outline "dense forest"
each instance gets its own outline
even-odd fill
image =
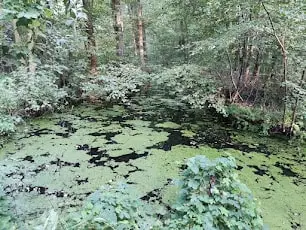
[[[306,0],[258,0],[42,0],[0,0],[0,229],[210,229],[306,229],[305,193],[306,173]]]

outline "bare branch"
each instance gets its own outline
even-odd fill
[[[281,47],[283,52],[284,52],[285,54],[286,50],[283,44],[277,35],[276,32],[273,21],[272,20],[271,16],[265,5],[263,1],[261,1],[261,3],[265,11],[266,12],[269,19],[269,21],[273,31],[273,34],[276,38],[278,42]]]

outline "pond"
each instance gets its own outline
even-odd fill
[[[213,158],[230,154],[237,159],[239,177],[251,189],[261,206],[265,223],[272,229],[306,229],[306,146],[290,146],[287,141],[273,138],[261,137],[251,133],[234,130],[221,123],[214,117],[205,113],[187,110],[181,107],[164,109],[154,107],[153,101],[151,106],[144,106],[136,103],[126,106],[115,105],[107,108],[101,106],[83,105],[63,113],[56,113],[29,121],[11,141],[3,145],[0,150],[0,182],[3,186],[13,213],[18,219],[28,221],[41,215],[44,211],[52,209],[65,214],[77,209],[88,195],[104,184],[120,181],[126,183],[135,190],[135,196],[145,200],[157,200],[164,203],[171,203],[175,197],[176,188],[173,182],[178,177],[186,158],[201,154]]]

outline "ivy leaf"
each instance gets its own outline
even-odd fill
[[[190,188],[197,189],[199,187],[200,183],[198,181],[194,180],[190,180],[188,183],[188,185]]]
[[[41,15],[40,12],[36,11],[38,10],[33,9],[29,9],[28,11],[18,13],[17,17],[20,18],[32,19],[36,19]]]
[[[199,172],[199,168],[196,162],[196,159],[195,158],[191,158],[187,163],[187,165],[191,171],[195,174],[198,174]]]
[[[31,28],[37,28],[42,24],[37,20],[32,20],[31,24],[28,26]]]
[[[219,209],[222,215],[226,216],[226,218],[229,214],[229,211],[223,207],[220,207]]]
[[[53,13],[50,9],[46,8],[44,10],[44,16],[49,19],[52,18]]]

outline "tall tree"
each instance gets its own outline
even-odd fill
[[[146,47],[146,39],[145,30],[145,26],[143,18],[143,11],[141,2],[138,0],[137,3],[138,8],[137,10],[137,14],[138,18],[137,25],[138,31],[139,53],[141,65],[145,65],[147,60]]]
[[[89,63],[90,73],[92,74],[96,74],[97,72],[97,67],[98,61],[96,53],[96,42],[94,30],[93,18],[93,14],[94,0],[82,0],[84,9],[87,15],[86,26],[86,31],[88,39],[87,42],[87,47],[89,59]]]
[[[121,5],[121,1],[119,0],[112,0],[111,3],[112,7],[113,19],[113,24],[116,40],[116,52],[117,56],[122,57],[124,53],[124,46],[123,27],[123,19]]]
[[[131,3],[131,11],[133,15],[134,21],[134,35],[136,47],[137,55],[139,56],[140,64],[145,67],[147,60],[146,36],[145,24],[143,16],[143,8],[142,4],[140,0],[136,0]]]

